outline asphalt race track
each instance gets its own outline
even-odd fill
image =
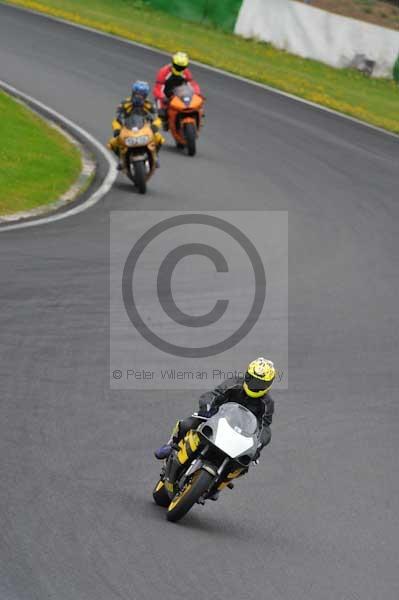
[[[396,600],[399,596],[399,562],[398,306],[399,212],[397,139],[280,96],[206,70],[194,68],[208,96],[208,120],[196,159],[191,160],[166,149],[147,196],[135,195],[121,177],[110,194],[95,207],[79,215],[54,224],[1,234],[0,491],[0,599],[5,600],[83,600],[200,598],[266,600]],[[289,347],[290,389],[275,394],[277,407],[272,444],[248,479],[215,503],[196,508],[180,525],[168,524],[150,497],[158,471],[151,450],[166,437],[173,420],[190,411],[195,399],[182,393],[113,392],[109,391],[108,218],[110,210],[204,210],[215,209],[280,209],[289,211]],[[164,59],[158,54],[1,5],[0,10],[0,77],[77,122],[100,140],[106,141],[114,107],[133,78],[150,78]]]

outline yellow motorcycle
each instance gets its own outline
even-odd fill
[[[141,194],[146,194],[147,182],[153,174],[157,164],[157,151],[154,134],[151,127],[151,123],[142,115],[133,113],[125,118],[122,129],[119,131],[119,136],[109,143],[109,147],[118,154],[123,170]]]

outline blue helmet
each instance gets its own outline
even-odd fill
[[[147,82],[138,80],[132,86],[132,97],[136,96],[140,96],[145,100],[149,94],[150,90],[150,86]]]

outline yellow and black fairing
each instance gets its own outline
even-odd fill
[[[186,435],[177,445],[174,452],[171,454],[166,466],[164,483],[167,492],[172,499],[179,490],[178,481],[184,473],[184,467],[188,468],[193,463],[193,459],[198,458],[202,451],[207,447],[205,456],[201,457],[201,467],[208,471],[214,473],[215,481],[209,492],[220,491],[229,486],[233,480],[244,475],[248,472],[248,467],[238,464],[235,460],[227,461],[222,471],[219,475],[217,466],[222,461],[218,450],[208,446],[209,440],[198,432],[190,430]],[[174,434],[178,432],[179,422],[174,430]]]
[[[136,110],[132,103],[131,97],[129,97],[117,107],[117,116],[112,122],[113,137],[108,141],[108,147],[118,155],[118,138],[123,126],[124,120]],[[143,108],[139,111],[143,116],[147,118],[150,124],[154,137],[157,151],[159,151],[162,146],[165,142],[165,139],[161,133],[162,126],[162,122],[156,112],[154,105],[149,100],[145,100]]]
[[[168,493],[172,496],[178,491],[177,484],[178,477],[182,474],[184,466],[188,466],[199,453],[205,444],[197,432],[191,430],[186,435],[177,445],[176,449],[171,454],[166,466],[165,475],[165,486]]]
[[[241,477],[247,473],[248,472],[248,468],[239,466],[238,468],[234,468],[233,464],[232,466],[233,470],[229,471],[226,476],[225,474],[224,476],[224,480],[220,482],[217,486],[217,490],[220,491],[224,489],[230,485],[234,479]]]

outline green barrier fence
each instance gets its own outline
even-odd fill
[[[188,20],[215,26],[226,31],[233,31],[242,2],[242,0],[147,0],[148,4],[157,9],[161,10]]]

